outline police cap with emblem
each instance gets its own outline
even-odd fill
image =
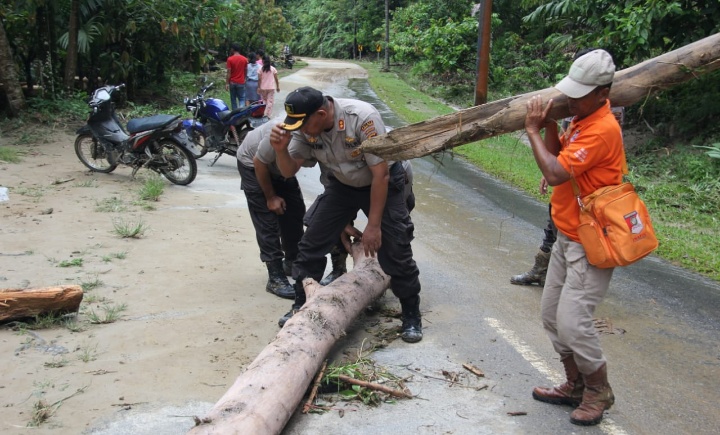
[[[311,87],[302,87],[293,91],[286,97],[285,104],[285,110],[287,115],[281,127],[286,130],[293,131],[299,129],[302,125],[305,119],[321,108],[324,102],[324,98],[321,92]]]

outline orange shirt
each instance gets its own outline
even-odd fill
[[[582,120],[573,120],[566,132],[560,136],[561,149],[558,158],[559,163],[574,177],[580,189],[581,198],[602,187],[622,183],[622,169],[625,158],[621,128],[610,109],[609,99],[604,106]],[[553,221],[559,230],[573,241],[580,242],[576,231],[579,224],[579,207],[573,190],[571,180],[554,187],[551,199]]]
[[[237,84],[245,84],[246,80],[246,69],[248,62],[247,58],[239,54],[228,57],[227,62],[227,68],[230,72],[230,82]]]

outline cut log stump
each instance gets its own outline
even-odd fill
[[[302,309],[286,322],[275,338],[258,356],[236,380],[234,384],[213,407],[205,418],[195,420],[200,424],[191,430],[189,434],[279,434],[299,405],[309,385],[336,341],[341,338],[357,316],[389,287],[390,279],[382,270],[376,259],[365,257],[362,245],[353,245],[354,268],[328,285],[323,287],[310,278],[303,282],[308,298]]]
[[[64,314],[78,311],[83,297],[83,292],[81,286],[77,285],[60,286],[30,289],[0,289],[0,322],[29,318],[44,314],[54,313]]]

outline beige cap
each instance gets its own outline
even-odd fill
[[[609,53],[603,50],[594,50],[576,59],[570,67],[569,74],[554,87],[570,98],[581,98],[588,94],[598,86],[606,85],[612,83],[615,71],[615,66],[613,62],[612,57]]]

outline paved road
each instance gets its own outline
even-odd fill
[[[539,244],[547,212],[546,206],[494,180],[448,154],[440,160],[420,159],[413,161],[417,204],[412,216],[417,228],[413,248],[421,273],[425,339],[413,345],[397,340],[371,355],[375,362],[397,376],[410,378],[407,385],[416,397],[371,409],[349,404],[343,414],[333,411],[318,415],[294,415],[282,434],[569,434],[573,433],[642,434],[719,434],[720,417],[716,411],[720,396],[720,285],[651,257],[615,273],[607,300],[598,308],[597,315],[606,325],[601,339],[609,362],[609,378],[618,400],[599,427],[583,428],[568,423],[570,408],[536,402],[530,397],[531,387],[561,381],[561,365],[541,327],[539,312],[541,288],[509,285],[509,276],[529,269]],[[401,124],[367,87],[362,69],[347,63],[309,59],[310,66],[282,79],[276,114],[280,114],[287,91],[309,84],[337,97],[357,97],[374,102],[393,127]],[[175,434],[188,429],[187,424],[168,422],[167,415],[202,415],[212,404],[189,404],[184,408],[130,416],[102,434],[140,433]],[[223,156],[213,168],[202,166],[202,175],[190,188],[210,192],[238,189],[234,158]],[[299,177],[308,204],[321,190],[317,170],[302,170]],[[346,345],[354,345],[363,332],[360,325],[335,351],[341,353]],[[461,367],[467,362],[483,370],[486,376],[479,380]],[[442,370],[462,375],[460,384],[444,382]],[[398,306],[394,297],[386,296],[385,303]]]
[[[530,396],[531,386],[560,381],[562,368],[541,327],[539,318],[540,288],[509,285],[509,276],[529,269],[540,241],[547,211],[546,206],[490,178],[446,154],[441,164],[431,159],[414,160],[417,207],[412,216],[416,224],[415,257],[421,269],[425,338],[418,346],[395,342],[388,349],[374,353],[378,362],[404,371],[407,364],[418,373],[440,376],[441,370],[462,371],[459,365],[467,361],[485,370],[487,390],[469,392],[450,388],[442,382],[418,376],[411,390],[427,401],[417,400],[340,418],[335,414],[291,420],[286,433],[305,433],[324,427],[333,428],[332,433],[621,433],[636,434],[719,433],[720,417],[715,411],[720,397],[720,285],[651,257],[636,265],[616,271],[608,297],[596,314],[607,325],[601,339],[609,361],[609,376],[618,400],[600,428],[580,428],[567,422],[570,409],[534,402]],[[310,67],[284,79],[284,85],[312,84],[337,97],[358,97],[373,101],[383,109],[364,80],[351,79],[358,74],[343,63],[310,60]],[[512,411],[528,412],[527,416],[507,416]],[[388,123],[399,127],[399,121],[389,118]]]

